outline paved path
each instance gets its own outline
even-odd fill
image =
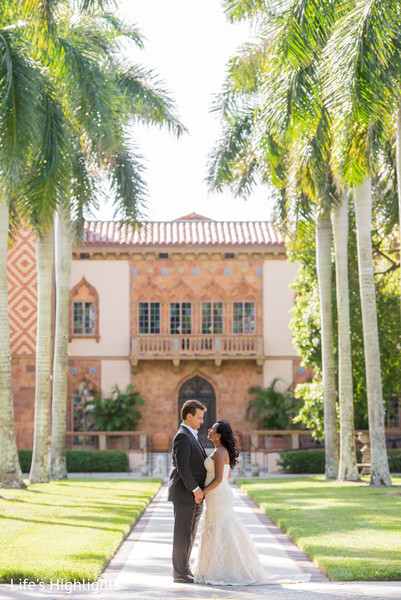
[[[0,600],[154,600],[202,600],[211,599],[244,600],[366,600],[374,599],[391,600],[401,600],[401,582],[355,583],[342,584],[330,581],[308,560],[307,556],[288,540],[239,489],[234,486],[236,510],[248,529],[258,548],[262,563],[267,571],[281,576],[294,578],[300,573],[308,573],[311,577],[310,582],[295,584],[274,584],[262,586],[250,586],[245,588],[174,584],[171,575],[171,545],[173,518],[171,504],[166,499],[166,485],[158,494],[123,544],[97,584],[86,584],[82,590],[77,583],[70,589],[45,586],[43,590],[38,586],[30,588],[6,585],[0,585]]]

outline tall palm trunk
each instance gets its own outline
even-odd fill
[[[356,481],[360,479],[359,472],[357,467],[354,422],[354,413],[351,346],[349,298],[348,267],[348,196],[343,194],[342,203],[333,206],[333,227],[335,251],[337,307],[338,319],[338,339],[339,371],[338,380],[340,419],[340,457],[338,477],[340,481],[347,480]]]
[[[0,201],[0,333],[0,454],[0,488],[20,488],[25,487],[22,476],[17,450],[14,422],[14,413],[12,387],[11,356],[8,310],[7,273],[7,255],[9,220],[9,210],[6,201]]]
[[[354,189],[359,274],[365,361],[369,425],[371,449],[371,477],[370,484],[374,486],[391,485],[386,447],[380,361],[380,356],[377,315],[372,252],[371,230],[372,210],[371,182],[369,178],[360,186]]]
[[[36,252],[38,283],[38,304],[37,327],[36,360],[35,418],[34,431],[34,441],[31,470],[29,479],[31,483],[41,483],[49,481],[48,455],[49,414],[51,361],[51,310],[54,244],[53,235],[53,229],[37,234]]]
[[[332,275],[331,246],[332,234],[329,211],[323,218],[316,221],[316,257],[320,302],[322,358],[324,397],[325,465],[325,473],[326,479],[332,479],[337,477],[338,465],[337,432],[336,390],[335,379],[335,365],[333,335],[332,300]]]
[[[66,448],[66,428],[67,391],[68,345],[68,321],[70,276],[72,257],[72,246],[69,240],[61,215],[57,212],[55,222],[55,270],[56,294],[55,343],[53,378],[52,411],[52,435],[51,442],[50,475],[51,479],[67,479]]]
[[[400,235],[399,242],[399,248],[401,251],[401,103],[399,101],[397,110],[396,133],[396,161],[397,183],[398,200],[399,212],[400,230],[399,235]],[[400,309],[401,307],[401,272],[400,274]]]

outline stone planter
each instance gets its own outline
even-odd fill
[[[152,434],[152,452],[165,452],[169,451],[170,443],[169,436],[166,432],[160,431]]]

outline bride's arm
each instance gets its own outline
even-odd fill
[[[214,461],[215,471],[215,475],[214,479],[210,483],[210,484],[203,489],[203,493],[205,494],[211,491],[217,487],[221,483],[223,479],[225,460],[227,456],[227,450],[224,448],[217,448],[211,457]]]

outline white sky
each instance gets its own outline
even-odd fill
[[[268,200],[268,189],[262,185],[247,201],[236,198],[228,191],[222,194],[208,193],[205,181],[208,154],[216,142],[219,131],[219,123],[216,116],[210,114],[213,95],[221,91],[227,60],[248,37],[249,29],[247,24],[232,25],[226,20],[219,0],[120,0],[121,12],[125,19],[135,23],[145,36],[145,49],[136,53],[135,60],[144,66],[152,68],[159,74],[171,96],[175,99],[178,115],[190,133],[177,140],[173,135],[159,129],[139,127],[135,129],[135,140],[146,160],[147,169],[144,175],[149,187],[147,217],[152,220],[172,220],[193,211],[216,220],[268,220],[270,215],[270,204]],[[102,220],[112,219],[112,210],[104,206],[97,216]]]

